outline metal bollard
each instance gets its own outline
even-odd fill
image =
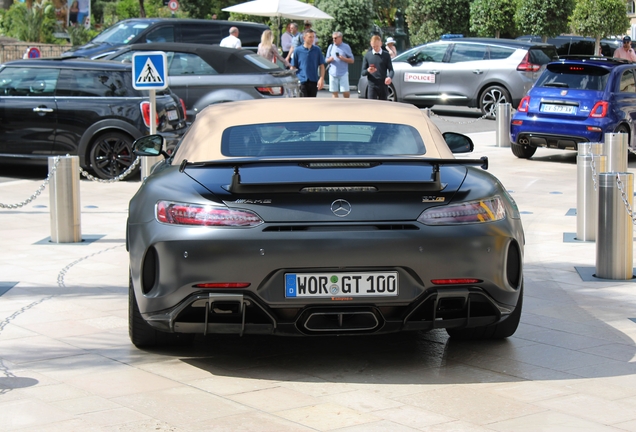
[[[60,156],[57,167],[49,180],[50,195],[51,237],[51,242],[56,243],[70,243],[81,242],[81,231],[80,194],[79,185],[80,181],[79,166],[79,156]],[[55,158],[48,157],[49,172],[55,165]]]
[[[611,172],[618,173],[627,172],[628,160],[628,135],[623,133],[606,133],[604,137],[605,141],[605,154],[608,158],[607,163],[607,172]]]
[[[594,171],[598,177],[599,173],[606,172],[606,156],[602,156],[603,144],[599,143],[578,143],[577,170],[577,222],[576,239],[580,241],[595,241],[597,236],[598,204],[598,192],[595,187]]]
[[[633,279],[633,223],[631,215],[627,211],[625,201],[633,208],[634,175],[630,173],[615,173],[604,173],[599,175],[599,201],[598,238],[596,244],[596,277],[605,279],[622,280]],[[622,184],[623,194],[619,189],[617,182],[617,176]]]
[[[496,139],[496,143],[497,147],[511,147],[510,138],[511,108],[511,103],[498,103],[497,106],[496,121],[497,119]]]

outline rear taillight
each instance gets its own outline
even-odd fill
[[[609,105],[607,101],[598,101],[594,106],[592,109],[590,113],[590,117],[595,118],[604,118],[607,114],[608,109]]]
[[[185,103],[183,99],[181,98],[179,99],[180,101],[183,112],[183,116],[185,120],[187,117],[187,112]]]
[[[426,225],[444,225],[471,224],[498,221],[505,218],[506,214],[504,206],[500,197],[497,196],[487,200],[475,201],[444,206],[433,207],[426,210],[419,216],[417,220]]]
[[[258,87],[256,88],[258,92],[264,95],[275,96],[279,96],[284,94],[284,88],[281,86],[277,86],[273,87]]]
[[[520,112],[528,112],[530,101],[530,96],[525,96],[520,102],[517,110]]]
[[[142,102],[141,101],[140,107],[142,114],[143,119],[145,127],[150,127],[150,102],[146,101]],[[158,126],[159,124],[159,118],[158,113],[154,113],[157,115],[155,117],[156,121],[155,125]]]
[[[248,210],[243,210],[233,209],[223,206],[180,203],[165,201],[159,201],[156,205],[156,218],[159,222],[174,225],[198,226],[237,227],[248,227],[260,225],[263,221],[257,214]]]
[[[540,70],[541,69],[541,65],[532,63],[529,61],[530,52],[527,52],[520,64],[516,67],[518,71],[531,72],[536,72]]]

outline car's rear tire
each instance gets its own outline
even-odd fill
[[[129,282],[129,336],[132,343],[138,347],[143,347],[162,346],[169,345],[173,346],[178,345],[187,345],[191,344],[194,338],[193,334],[168,333],[159,331],[150,326],[142,317],[136,299],[134,289],[132,283],[132,278]]]
[[[132,149],[133,137],[120,132],[110,131],[97,136],[91,143],[89,149],[89,159],[91,168],[96,175],[103,179],[111,179],[118,176],[131,166],[136,157],[133,153]],[[138,165],[126,178],[130,178],[140,170]]]
[[[514,143],[511,143],[511,148],[512,152],[515,156],[519,158],[526,159],[531,158],[536,152],[537,148],[529,145],[522,145]]]
[[[520,289],[519,298],[516,306],[513,312],[504,320],[498,323],[482,327],[466,328],[454,328],[446,329],[449,336],[454,339],[463,340],[503,339],[512,336],[515,332],[519,324],[521,315],[523,300],[523,284]]]
[[[487,87],[482,92],[479,99],[479,106],[483,115],[493,119],[496,118],[497,105],[500,103],[511,103],[512,101],[510,94],[505,88],[497,85]]]

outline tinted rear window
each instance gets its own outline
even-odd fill
[[[558,59],[558,53],[554,47],[534,47],[529,50],[529,63],[543,65],[555,60]]]
[[[63,70],[59,79],[56,92],[57,96],[103,97],[129,97],[141,95],[138,91],[134,90],[132,86],[132,81],[131,72],[117,71],[81,70]]]
[[[369,155],[420,155],[425,153],[424,143],[416,129],[411,126],[381,123],[343,122],[296,122],[292,123],[280,123],[236,126],[225,129],[222,139],[222,154],[226,156],[299,156]]]
[[[609,76],[609,72],[607,69],[591,66],[583,65],[561,64],[553,64],[548,66],[546,70],[537,81],[536,87],[546,87],[565,88],[583,90],[603,91],[607,83]]]

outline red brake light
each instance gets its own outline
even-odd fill
[[[145,102],[141,102],[140,107],[142,114],[144,125],[149,128],[150,126],[150,102],[148,101],[143,101]],[[156,115],[156,121],[155,125],[158,126],[159,124],[159,117],[157,112]]]
[[[595,118],[604,118],[607,114],[607,110],[608,112],[609,105],[607,101],[598,101],[594,106],[591,111],[590,113],[590,117]]]
[[[284,91],[283,87],[279,86],[274,86],[276,87],[258,87],[256,88],[258,92],[264,95],[277,96],[283,95]]]
[[[228,282],[222,282],[218,283],[203,283],[194,285],[195,288],[206,288],[210,289],[219,288],[244,288],[248,287],[252,284],[250,283]]]
[[[520,112],[528,112],[529,105],[530,101],[530,96],[525,96],[520,102],[520,103],[517,110]]]
[[[183,112],[183,115],[184,119],[187,119],[187,112],[185,103],[183,99],[181,98],[179,99],[180,101]]]
[[[250,226],[256,226],[264,222],[257,214],[248,210],[233,209],[219,205],[203,205],[171,202],[167,201],[159,201],[156,205],[156,218],[159,222],[173,225],[231,227]]]
[[[529,56],[530,52],[528,52],[524,57],[521,63],[517,66],[517,70],[519,71],[530,72],[536,72],[540,70],[542,65],[530,63],[529,60]]]
[[[432,283],[436,285],[448,285],[469,284],[474,284],[482,282],[482,281],[478,279],[466,278],[459,278],[455,279],[435,279],[431,280]]]

